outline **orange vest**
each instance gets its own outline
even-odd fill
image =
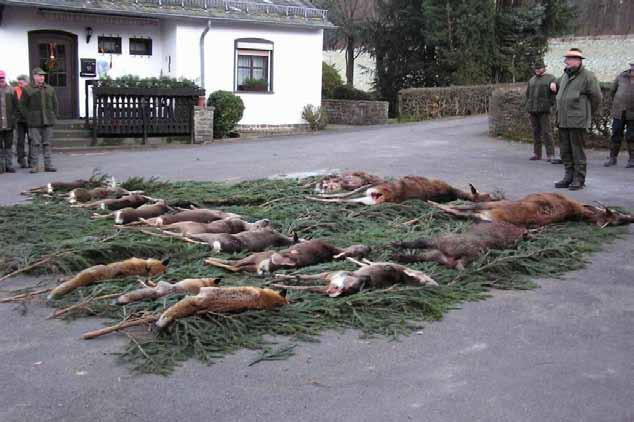
[[[16,87],[15,88],[15,93],[18,100],[20,100],[22,95],[23,90],[22,87],[18,86]]]

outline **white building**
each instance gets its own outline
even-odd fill
[[[303,123],[300,113],[306,104],[321,104],[321,70],[323,29],[331,26],[326,17],[326,12],[315,8],[306,0],[263,0],[256,2],[223,0],[0,0],[0,69],[5,70],[10,80],[39,66],[49,70],[48,82],[57,88],[60,105],[60,117],[70,119],[86,115],[92,109],[87,99],[87,82],[107,74],[112,77],[132,74],[144,77],[158,76],[183,77],[195,80],[210,93],[216,90],[233,91],[244,100],[245,110],[241,125],[291,125]]]

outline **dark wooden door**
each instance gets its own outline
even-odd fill
[[[59,102],[58,117],[64,119],[78,118],[77,45],[77,36],[72,34],[59,31],[31,31],[29,35],[29,47],[30,69],[40,67],[47,72],[46,82],[55,88]]]

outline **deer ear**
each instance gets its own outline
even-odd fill
[[[469,185],[472,195],[476,196],[477,194],[478,196],[478,192],[474,185],[470,183]]]

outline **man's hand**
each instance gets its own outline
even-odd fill
[[[556,82],[551,82],[550,85],[550,90],[554,93],[558,92],[557,91],[557,86]]]

